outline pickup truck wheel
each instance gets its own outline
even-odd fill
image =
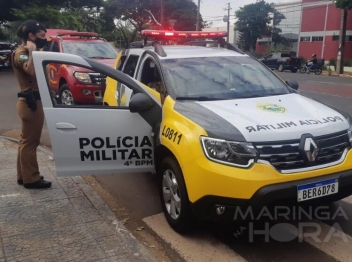
[[[64,105],[74,105],[74,101],[73,96],[67,84],[63,84],[60,88],[60,92],[59,97],[60,103]]]
[[[278,69],[279,72],[283,72],[284,70],[284,65],[283,64],[279,64]]]
[[[188,197],[187,191],[182,172],[181,168],[175,158],[168,156],[163,160],[160,168],[159,179],[159,189],[162,207],[165,216],[169,224],[176,232],[181,233],[185,233],[189,232],[193,223],[194,219],[193,214],[190,208],[190,203]]]
[[[293,73],[297,73],[298,69],[291,69],[292,74]]]

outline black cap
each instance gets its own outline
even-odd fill
[[[46,29],[44,25],[39,22],[35,20],[28,20],[23,23],[22,24],[18,29],[17,35],[22,39],[27,39],[29,33],[35,34],[39,32],[40,31],[45,31],[46,33]]]

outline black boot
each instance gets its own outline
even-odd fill
[[[24,184],[24,187],[27,189],[41,189],[50,188],[52,184],[50,181],[42,180],[40,180],[34,183],[30,183]]]
[[[17,183],[20,185],[23,185],[23,179],[17,179]],[[42,180],[45,178],[42,176],[40,176],[41,180]]]

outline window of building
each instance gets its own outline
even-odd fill
[[[300,37],[300,42],[310,42],[310,37]]]
[[[333,41],[339,41],[339,35],[333,35]],[[347,35],[345,41],[352,41],[352,35]]]
[[[322,42],[324,37],[322,36],[316,36],[314,37],[313,35],[312,40],[312,42]]]

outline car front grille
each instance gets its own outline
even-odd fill
[[[93,84],[102,85],[106,86],[105,85],[106,81],[106,76],[98,73],[91,73],[89,74],[91,79],[91,80]]]
[[[333,134],[314,138],[319,149],[319,152],[315,161],[310,163],[304,160],[304,152],[300,152],[299,148],[300,140],[285,141],[269,143],[254,143],[260,155],[259,160],[268,162],[279,171],[290,170],[315,166],[332,163],[340,159],[345,150],[350,148],[349,140],[347,132],[341,132],[339,133]]]

